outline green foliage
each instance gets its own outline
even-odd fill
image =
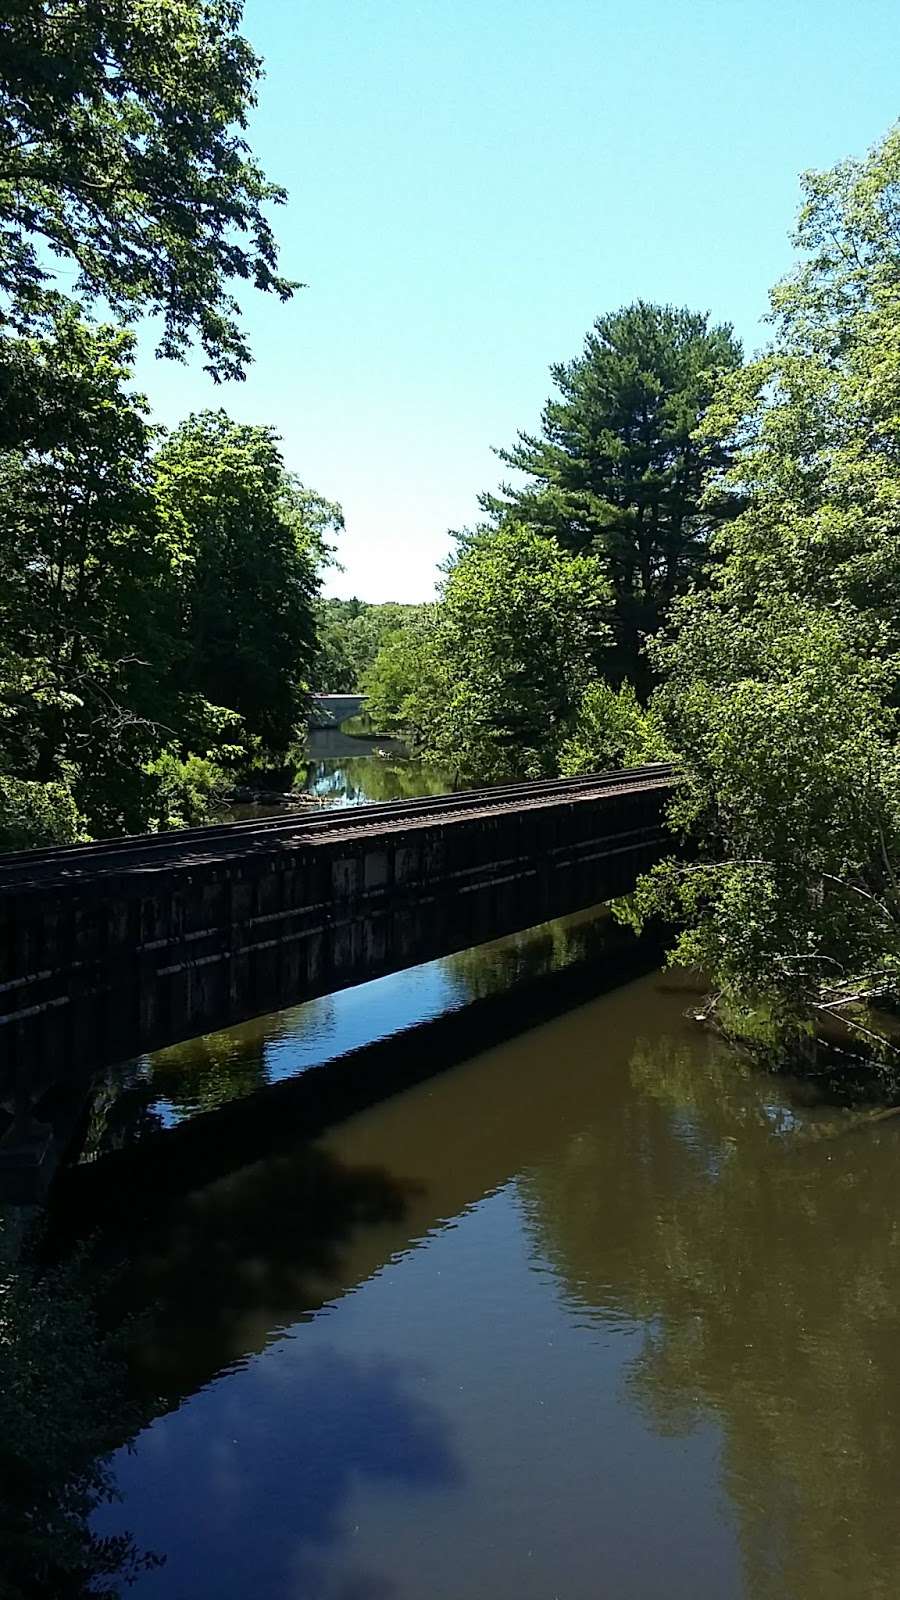
[[[367,697],[366,714],[371,726],[384,733],[399,732],[413,737],[414,742],[428,743],[434,715],[440,706],[442,677],[439,672],[438,607],[422,605],[408,625],[389,632],[363,679],[363,687]]]
[[[109,1456],[144,1421],[127,1398],[125,1365],[119,1345],[99,1332],[91,1298],[74,1267],[41,1275],[29,1266],[0,1266],[0,1586],[6,1600],[88,1600],[88,1596],[115,1596],[156,1558],[139,1555],[129,1536],[102,1537],[92,1532],[89,1520],[98,1507],[116,1497]]]
[[[41,325],[55,301],[53,261],[76,273],[75,294],[85,302],[102,301],[124,322],[149,313],[163,318],[158,354],[182,358],[194,333],[200,337],[209,370],[217,379],[241,377],[250,358],[229,285],[236,280],[287,299],[295,286],[277,274],[276,246],[263,208],[284,199],[283,191],[267,181],[243,138],[248,115],[254,104],[261,63],[238,30],[242,7],[236,0],[118,0],[114,6],[99,0],[7,0],[0,23],[0,283],[5,315],[19,332]]]
[[[141,401],[129,393],[132,336],[109,328],[90,328],[66,310],[44,340],[5,340],[0,347],[0,371],[30,377],[35,402],[30,422],[35,444],[0,455],[0,769],[30,782],[68,783],[91,831],[115,831],[141,821],[136,773],[158,743],[151,716],[159,701],[158,679],[165,677],[172,662],[166,623],[168,566],[156,536],[149,485],[152,436]]]
[[[440,606],[425,615],[419,627],[404,630],[378,658],[367,681],[370,715],[412,730],[425,757],[467,779],[488,780],[539,775],[555,770],[557,745],[592,674],[593,663],[607,632],[603,618],[610,594],[598,562],[591,555],[571,556],[553,540],[511,524],[470,540],[447,573]]]
[[[81,834],[81,820],[71,791],[64,782],[41,783],[18,779],[0,774],[0,849],[24,849],[36,846],[69,844],[77,841]]]
[[[404,636],[387,639],[365,678],[369,712],[381,728],[410,732],[424,755],[469,780],[541,775],[558,769],[575,772],[656,757],[666,746],[657,718],[640,711],[650,681],[644,642],[655,635],[675,599],[706,574],[713,528],[734,512],[739,496],[730,488],[700,504],[711,473],[727,464],[727,451],[709,427],[701,442],[695,434],[722,373],[740,366],[741,355],[730,329],[691,312],[639,303],[597,321],[578,360],[551,369],[560,395],[545,406],[540,437],[521,434],[517,446],[500,458],[532,481],[481,500],[494,526],[461,535],[438,608]]]
[[[598,681],[588,686],[578,708],[571,734],[563,741],[560,752],[560,772],[569,776],[669,759],[662,730],[653,711],[642,708],[633,687],[627,682],[617,689],[605,682]]]
[[[900,967],[900,775],[896,724],[900,677],[900,139],[895,129],[867,161],[809,177],[799,237],[806,258],[774,296],[777,336],[771,352],[726,385],[707,422],[717,437],[727,430],[737,451],[729,482],[746,497],[745,508],[717,540],[722,563],[707,592],[679,603],[674,637],[657,648],[656,663],[666,679],[655,706],[685,771],[673,818],[692,840],[700,858],[689,867],[664,866],[638,891],[637,914],[662,910],[685,924],[674,956],[706,968],[731,1016],[760,1011],[782,1028],[804,1028],[838,1014],[863,1027],[853,1008],[862,1000],[897,992]]]
[[[230,786],[228,774],[213,762],[193,753],[183,760],[172,749],[167,748],[147,766],[148,775],[156,781],[157,786],[152,805],[157,827],[161,830],[198,826],[221,819],[225,808],[225,796]]]
[[[261,64],[240,32],[239,0],[122,0],[114,6],[65,0],[10,0],[0,21],[0,770],[4,776],[0,843],[67,838],[83,824],[91,834],[110,834],[204,817],[216,810],[224,763],[264,760],[287,747],[296,731],[315,645],[313,606],[330,528],[340,525],[340,511],[287,475],[272,430],[238,426],[219,412],[193,417],[163,444],[131,386],[134,339],[120,328],[92,326],[82,309],[102,304],[123,324],[154,315],[162,325],[157,354],[181,359],[197,337],[214,379],[241,378],[250,359],[230,285],[245,282],[286,299],[295,287],[277,274],[276,249],[264,208],[284,195],[266,180],[243,138]],[[74,285],[68,300],[57,287],[57,266]]]
[[[317,652],[313,669],[314,688],[323,693],[349,693],[358,691],[361,674],[357,673],[356,653],[352,646],[357,620],[369,609],[364,602],[354,599],[347,601],[321,598],[316,603]]]
[[[314,610],[325,525],[339,525],[340,511],[310,493],[287,474],[273,429],[233,423],[223,411],[192,415],[158,450],[154,459],[154,497],[163,541],[171,561],[178,592],[177,636],[184,648],[179,680],[187,691],[240,714],[248,732],[274,752],[286,749],[300,720],[316,648]]]
[[[392,602],[371,604],[357,600],[322,599],[316,604],[318,651],[313,670],[314,688],[321,692],[342,693],[360,692],[367,675],[379,653],[394,633],[416,623],[423,607]]]
[[[52,337],[0,340],[0,370],[17,405],[15,430],[29,432],[35,443],[0,452],[0,772],[30,785],[66,786],[89,834],[104,835],[168,825],[171,817],[205,815],[209,808],[192,777],[174,800],[169,762],[205,758],[228,768],[287,749],[303,716],[304,695],[316,644],[313,608],[328,528],[338,524],[340,512],[287,475],[272,431],[233,424],[223,413],[201,414],[160,445],[145,418],[143,402],[130,391],[133,338],[118,330],[86,326],[68,309],[57,317]],[[49,810],[33,809],[30,843],[59,836]],[[153,765],[167,748],[165,794]]]
[[[709,472],[722,465],[726,456],[712,429],[700,444],[694,433],[711,400],[719,374],[740,366],[741,352],[728,325],[710,325],[707,315],[641,302],[597,319],[585,342],[583,356],[550,369],[560,396],[545,405],[540,436],[521,433],[514,449],[499,452],[503,461],[532,480],[522,488],[506,485],[498,496],[483,496],[482,505],[500,526],[509,520],[557,540],[565,550],[596,555],[610,586],[612,631],[599,664],[612,681],[631,680],[643,698],[648,680],[641,642],[656,633],[674,598],[701,576],[708,562],[710,532],[732,508],[730,497],[700,505]]]

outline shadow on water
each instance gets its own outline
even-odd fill
[[[138,1359],[150,1391],[164,1393],[171,1404],[230,1364],[265,1346],[272,1335],[378,1270],[394,1250],[406,1248],[440,1221],[431,1179],[403,1177],[403,1164],[346,1163],[313,1138],[370,1107],[469,1061],[473,1053],[514,1038],[652,966],[659,952],[597,917],[577,919],[453,958],[458,1008],[164,1128],[142,1101],[122,1097],[106,1112],[119,1132],[127,1114],[142,1137],[64,1171],[57,1180],[47,1226],[47,1253],[62,1256],[79,1240],[92,1237],[99,1261],[120,1267],[112,1320],[152,1307]],[[448,1190],[445,1176],[439,1205],[454,1214],[516,1170],[517,1150],[493,1138],[502,1109],[476,1092],[472,1108],[455,1111],[459,1149],[478,1154],[475,1176],[464,1161]],[[199,1045],[205,1070],[234,1045],[239,1086],[261,1082],[260,1034],[242,1029],[208,1039],[190,1044],[190,1062]],[[603,947],[603,964],[574,959],[576,955]],[[435,1151],[437,1170],[443,1173],[445,1154]]]
[[[248,1358],[315,1310],[343,1277],[350,1241],[407,1233],[407,1210],[421,1198],[421,1186],[374,1167],[346,1163],[308,1143],[288,1159],[276,1157],[241,1170],[237,1178],[200,1188],[143,1230],[111,1225],[67,1272],[86,1313],[76,1330],[87,1341],[94,1312],[107,1338],[127,1331],[129,1382],[123,1390],[100,1340],[95,1378],[91,1346],[70,1348],[87,1377],[61,1378],[63,1406],[84,1387],[103,1425],[83,1420],[86,1438],[104,1436],[107,1448],[137,1429],[152,1456],[161,1414],[199,1391],[200,1409],[191,1409],[169,1485],[180,1505],[180,1518],[166,1519],[165,1535],[132,1541],[117,1512],[104,1506],[108,1457],[82,1462],[73,1446],[61,1462],[52,1457],[57,1421],[48,1429],[48,1470],[36,1485],[35,1515],[55,1515],[46,1538],[49,1551],[73,1551],[77,1569],[50,1586],[4,1587],[7,1511],[0,1508],[0,1593],[21,1600],[62,1600],[97,1593],[119,1594],[120,1569],[128,1584],[138,1577],[148,1593],[171,1596],[168,1560],[178,1558],[178,1593],[192,1594],[214,1565],[216,1595],[325,1593],[378,1600],[395,1592],[389,1580],[360,1570],[337,1588],[328,1586],[328,1551],[342,1543],[347,1503],[360,1484],[395,1484],[411,1495],[450,1489],[462,1478],[442,1416],[417,1390],[407,1363],[321,1351],[291,1370],[288,1394],[268,1374],[235,1438],[219,1391],[211,1424],[203,1402],[212,1375],[244,1373]],[[52,1300],[38,1320],[50,1326],[53,1363],[64,1362],[69,1323],[59,1322]],[[16,1498],[16,1555],[27,1535],[28,1487],[19,1482]],[[287,1402],[298,1423],[271,1451],[267,1445]],[[21,1412],[8,1395],[0,1397],[0,1414],[27,1427],[30,1401]],[[117,1458],[119,1487],[128,1476],[128,1450]],[[194,1489],[199,1474],[207,1488],[199,1517]],[[256,1527],[261,1546],[250,1551],[245,1536],[248,1525]],[[241,1468],[248,1450],[256,1463],[249,1477]],[[0,1466],[5,1470],[11,1446],[5,1433]],[[43,1343],[29,1335],[38,1362]]]
[[[290,1153],[244,1167],[231,1177],[198,1188],[133,1232],[126,1226],[106,1230],[103,1255],[119,1266],[107,1312],[115,1322],[134,1311],[151,1308],[135,1347],[135,1375],[149,1393],[162,1393],[172,1404],[234,1363],[261,1349],[287,1327],[316,1310],[340,1285],[347,1286],[346,1261],[358,1260],[361,1241],[371,1241],[369,1271],[380,1265],[383,1237],[408,1237],[411,1212],[423,1203],[423,1186],[374,1166],[349,1165],[313,1145],[302,1145]]]

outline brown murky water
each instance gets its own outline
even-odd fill
[[[133,1591],[145,1600],[649,1600],[893,1600],[900,1590],[896,1503],[900,1480],[900,1125],[870,1124],[757,1074],[683,1020],[690,995],[675,979],[652,976],[630,983],[355,1116],[313,1143],[228,1175],[191,1196],[164,1230],[149,1230],[134,1260],[133,1294],[160,1304],[138,1356],[145,1381],[167,1393],[172,1407],[116,1461],[123,1502],[103,1515],[105,1529],[127,1527],[168,1561]],[[290,1066],[293,1045],[299,1065],[317,1026],[340,1027],[301,1008],[234,1036],[231,1054]],[[396,998],[430,972],[453,989],[452,963],[390,982]],[[348,1004],[377,1018],[377,997],[360,989]],[[178,1067],[169,1056],[157,1095]]]

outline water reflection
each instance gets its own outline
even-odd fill
[[[408,1241],[409,1230],[425,1202],[423,1185],[374,1165],[348,1163],[324,1149],[303,1144],[292,1155],[260,1162],[191,1194],[129,1240],[129,1260],[115,1284],[119,1316],[148,1307],[134,1351],[134,1376],[145,1394],[164,1394],[171,1404],[239,1361],[254,1353],[381,1265],[386,1239]]]
[[[342,1571],[348,1513],[357,1495],[388,1486],[405,1493],[413,1506],[431,1492],[453,1492],[462,1471],[448,1443],[443,1416],[417,1389],[406,1368],[386,1355],[363,1360],[326,1347],[307,1355],[295,1344],[280,1349],[278,1361],[228,1379],[159,1429],[150,1428],[141,1447],[152,1463],[152,1487],[166,1487],[165,1504],[145,1507],[145,1522],[159,1521],[168,1552],[166,1566],[142,1582],[141,1593],[241,1600],[257,1595],[319,1597],[326,1600],[387,1600],[400,1592],[388,1574],[364,1566]],[[138,1493],[148,1488],[144,1465],[124,1457],[118,1481],[127,1494],[132,1476]],[[282,1425],[286,1406],[294,1421],[290,1431]]]
[[[311,796],[323,807],[334,808],[452,793],[458,786],[451,773],[424,763],[411,756],[402,740],[385,736],[376,738],[366,731],[361,717],[354,724],[359,730],[351,733],[342,729],[310,730],[300,763],[284,771],[283,782],[292,783],[297,798],[293,808],[288,800],[271,800],[262,791],[256,800],[232,804],[224,820],[249,820],[285,815],[308,804],[306,797]]]
[[[644,1042],[636,1050],[630,1067],[631,1115],[614,1130],[598,1123],[564,1159],[527,1179],[529,1213],[537,1242],[559,1270],[567,1292],[587,1310],[615,1303],[647,1329],[642,1350],[629,1375],[630,1392],[655,1430],[687,1432],[712,1415],[724,1430],[724,1480],[739,1517],[747,1587],[752,1596],[885,1597],[900,1593],[900,1559],[892,1536],[900,1461],[900,1240],[896,1198],[897,1130],[778,1101],[769,1085],[720,1051],[698,1052],[668,1041]]]
[[[438,1016],[461,1010],[475,999],[502,992],[545,973],[605,959],[610,946],[624,943],[603,907],[594,909],[368,983],[160,1050],[109,1071],[95,1096],[84,1154],[90,1158],[122,1148],[183,1119],[210,1110],[382,1038],[393,1037]]]
[[[407,756],[397,741],[365,741],[357,739],[346,741],[351,748],[335,755],[315,757],[310,763],[306,775],[305,790],[321,802],[330,806],[346,806],[409,799],[452,792],[455,787],[450,775]]]
[[[157,1306],[134,1360],[142,1382],[181,1408],[155,1424],[120,1468],[126,1504],[110,1518],[169,1555],[166,1595],[389,1595],[401,1600],[477,1600],[489,1595],[662,1600],[705,1594],[746,1600],[886,1600],[900,1589],[893,1502],[900,1461],[898,1126],[816,1104],[794,1086],[762,1078],[683,1021],[689,995],[657,977],[629,985],[364,1112],[318,1140],[196,1191],[131,1242],[130,1304]]]
[[[365,731],[363,718],[353,724],[357,731],[351,733],[343,730],[312,730],[308,736],[306,750],[307,763],[301,786],[322,803],[331,807],[384,802],[452,792],[456,786],[451,774],[411,757],[404,743],[396,738],[372,736]]]

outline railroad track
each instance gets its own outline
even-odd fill
[[[307,810],[287,816],[234,822],[162,833],[134,835],[84,844],[11,852],[0,856],[0,891],[30,883],[162,866],[173,861],[189,862],[232,853],[315,841],[330,835],[344,836],[420,824],[434,818],[455,821],[468,816],[489,815],[493,810],[536,806],[604,793],[627,792],[668,785],[675,774],[670,763],[655,764],[580,777],[484,787],[450,794],[324,810],[311,815]]]

